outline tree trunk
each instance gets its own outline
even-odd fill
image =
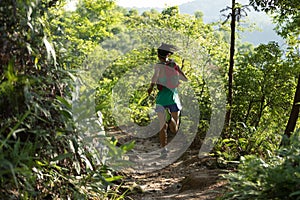
[[[228,89],[227,104],[228,106],[226,114],[225,123],[225,130],[228,131],[230,127],[232,110],[233,92],[233,88],[232,90],[233,84],[233,74],[234,60],[235,42],[235,37],[236,19],[236,15],[235,0],[232,0],[232,5],[231,12],[232,10],[231,17],[231,34],[230,53],[230,59],[228,75]]]
[[[300,104],[300,73],[298,76],[298,81],[295,94],[292,108],[288,122],[285,130],[284,135],[285,135],[289,138],[294,131],[299,114]]]
[[[250,110],[251,112],[253,102],[253,98],[252,98],[249,103],[247,111],[245,117],[243,121],[244,121],[246,124],[250,115]]]
[[[259,112],[257,117],[256,122],[254,126],[256,127],[254,128],[257,128],[260,122],[263,112],[263,111],[265,108],[265,95],[263,90],[262,92],[262,96],[260,102],[260,107]]]

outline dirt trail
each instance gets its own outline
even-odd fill
[[[171,164],[159,170],[144,173],[136,169],[125,172],[126,177],[125,184],[131,191],[127,199],[140,200],[159,200],[163,199],[166,200],[170,199],[183,200],[211,200],[216,199],[222,195],[226,189],[226,182],[221,175],[228,173],[229,170],[221,169],[216,159],[211,157],[201,158],[198,157],[199,149],[192,145],[181,157]],[[108,133],[118,139],[121,144],[133,139],[137,142],[134,149],[142,149],[145,151],[153,151],[153,148],[159,148],[158,136],[154,136],[146,139],[139,139],[129,138],[119,130],[110,130]]]

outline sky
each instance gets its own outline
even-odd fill
[[[116,0],[114,1],[118,4],[117,5],[127,8],[146,8],[144,7],[151,8],[165,8],[169,6],[179,5],[193,1],[196,1],[194,0]],[[78,0],[67,0],[68,4],[67,2],[66,9],[69,10],[75,10],[76,6],[76,4]],[[238,0],[239,3],[245,4],[249,1],[247,0]],[[229,0],[213,0],[216,1],[228,1],[230,4]]]
[[[132,7],[141,8],[145,7],[158,8],[164,8],[168,6],[180,5],[181,4],[193,1],[194,0],[115,0],[115,1],[118,5],[126,8],[127,7]],[[66,7],[69,10],[74,10],[76,5],[76,0],[69,0],[69,2]]]
[[[194,1],[192,0],[116,0],[116,1],[119,6],[126,7],[135,7],[140,8],[147,7],[164,8],[167,6],[171,6],[178,5],[189,2]]]

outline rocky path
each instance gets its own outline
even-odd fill
[[[138,200],[158,200],[162,199],[166,200],[170,199],[181,200],[210,200],[217,199],[226,191],[226,181],[222,178],[222,174],[228,173],[229,171],[221,168],[217,160],[211,157],[201,158],[198,157],[198,148],[193,147],[188,148],[176,161],[161,169],[149,172],[144,172],[137,169],[125,170],[124,174],[126,178],[125,185],[130,191],[128,194],[127,199]],[[110,130],[109,133],[118,139],[121,144],[133,139],[136,141],[135,150],[143,149],[143,151],[153,151],[153,148],[159,148],[158,136],[154,136],[150,138],[144,139],[125,138],[121,131],[117,130]]]

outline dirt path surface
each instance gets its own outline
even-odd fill
[[[172,199],[185,200],[189,199],[192,200],[204,200],[215,199],[224,193],[226,181],[222,179],[221,174],[227,173],[227,171],[219,169],[214,169],[215,161],[209,158],[201,160],[198,157],[197,153],[189,150],[177,161],[162,169],[154,172],[142,174],[138,173],[139,172],[126,174],[132,178],[129,180],[136,183],[135,190],[130,196],[131,199],[138,200]]]
[[[226,181],[222,178],[222,174],[228,173],[230,171],[224,169],[218,162],[216,159],[211,157],[199,158],[198,155],[199,148],[194,144],[183,153],[176,161],[161,169],[149,172],[144,172],[138,169],[124,170],[125,180],[125,187],[130,188],[128,199],[139,200],[158,200],[162,199],[166,200],[170,199],[183,200],[210,200],[217,199],[226,191]],[[136,144],[134,150],[137,151],[142,150],[149,153],[155,149],[159,149],[159,141],[157,135],[147,139],[129,138],[119,130],[110,130],[109,133],[118,139],[120,144],[126,143],[131,140],[135,140]]]

